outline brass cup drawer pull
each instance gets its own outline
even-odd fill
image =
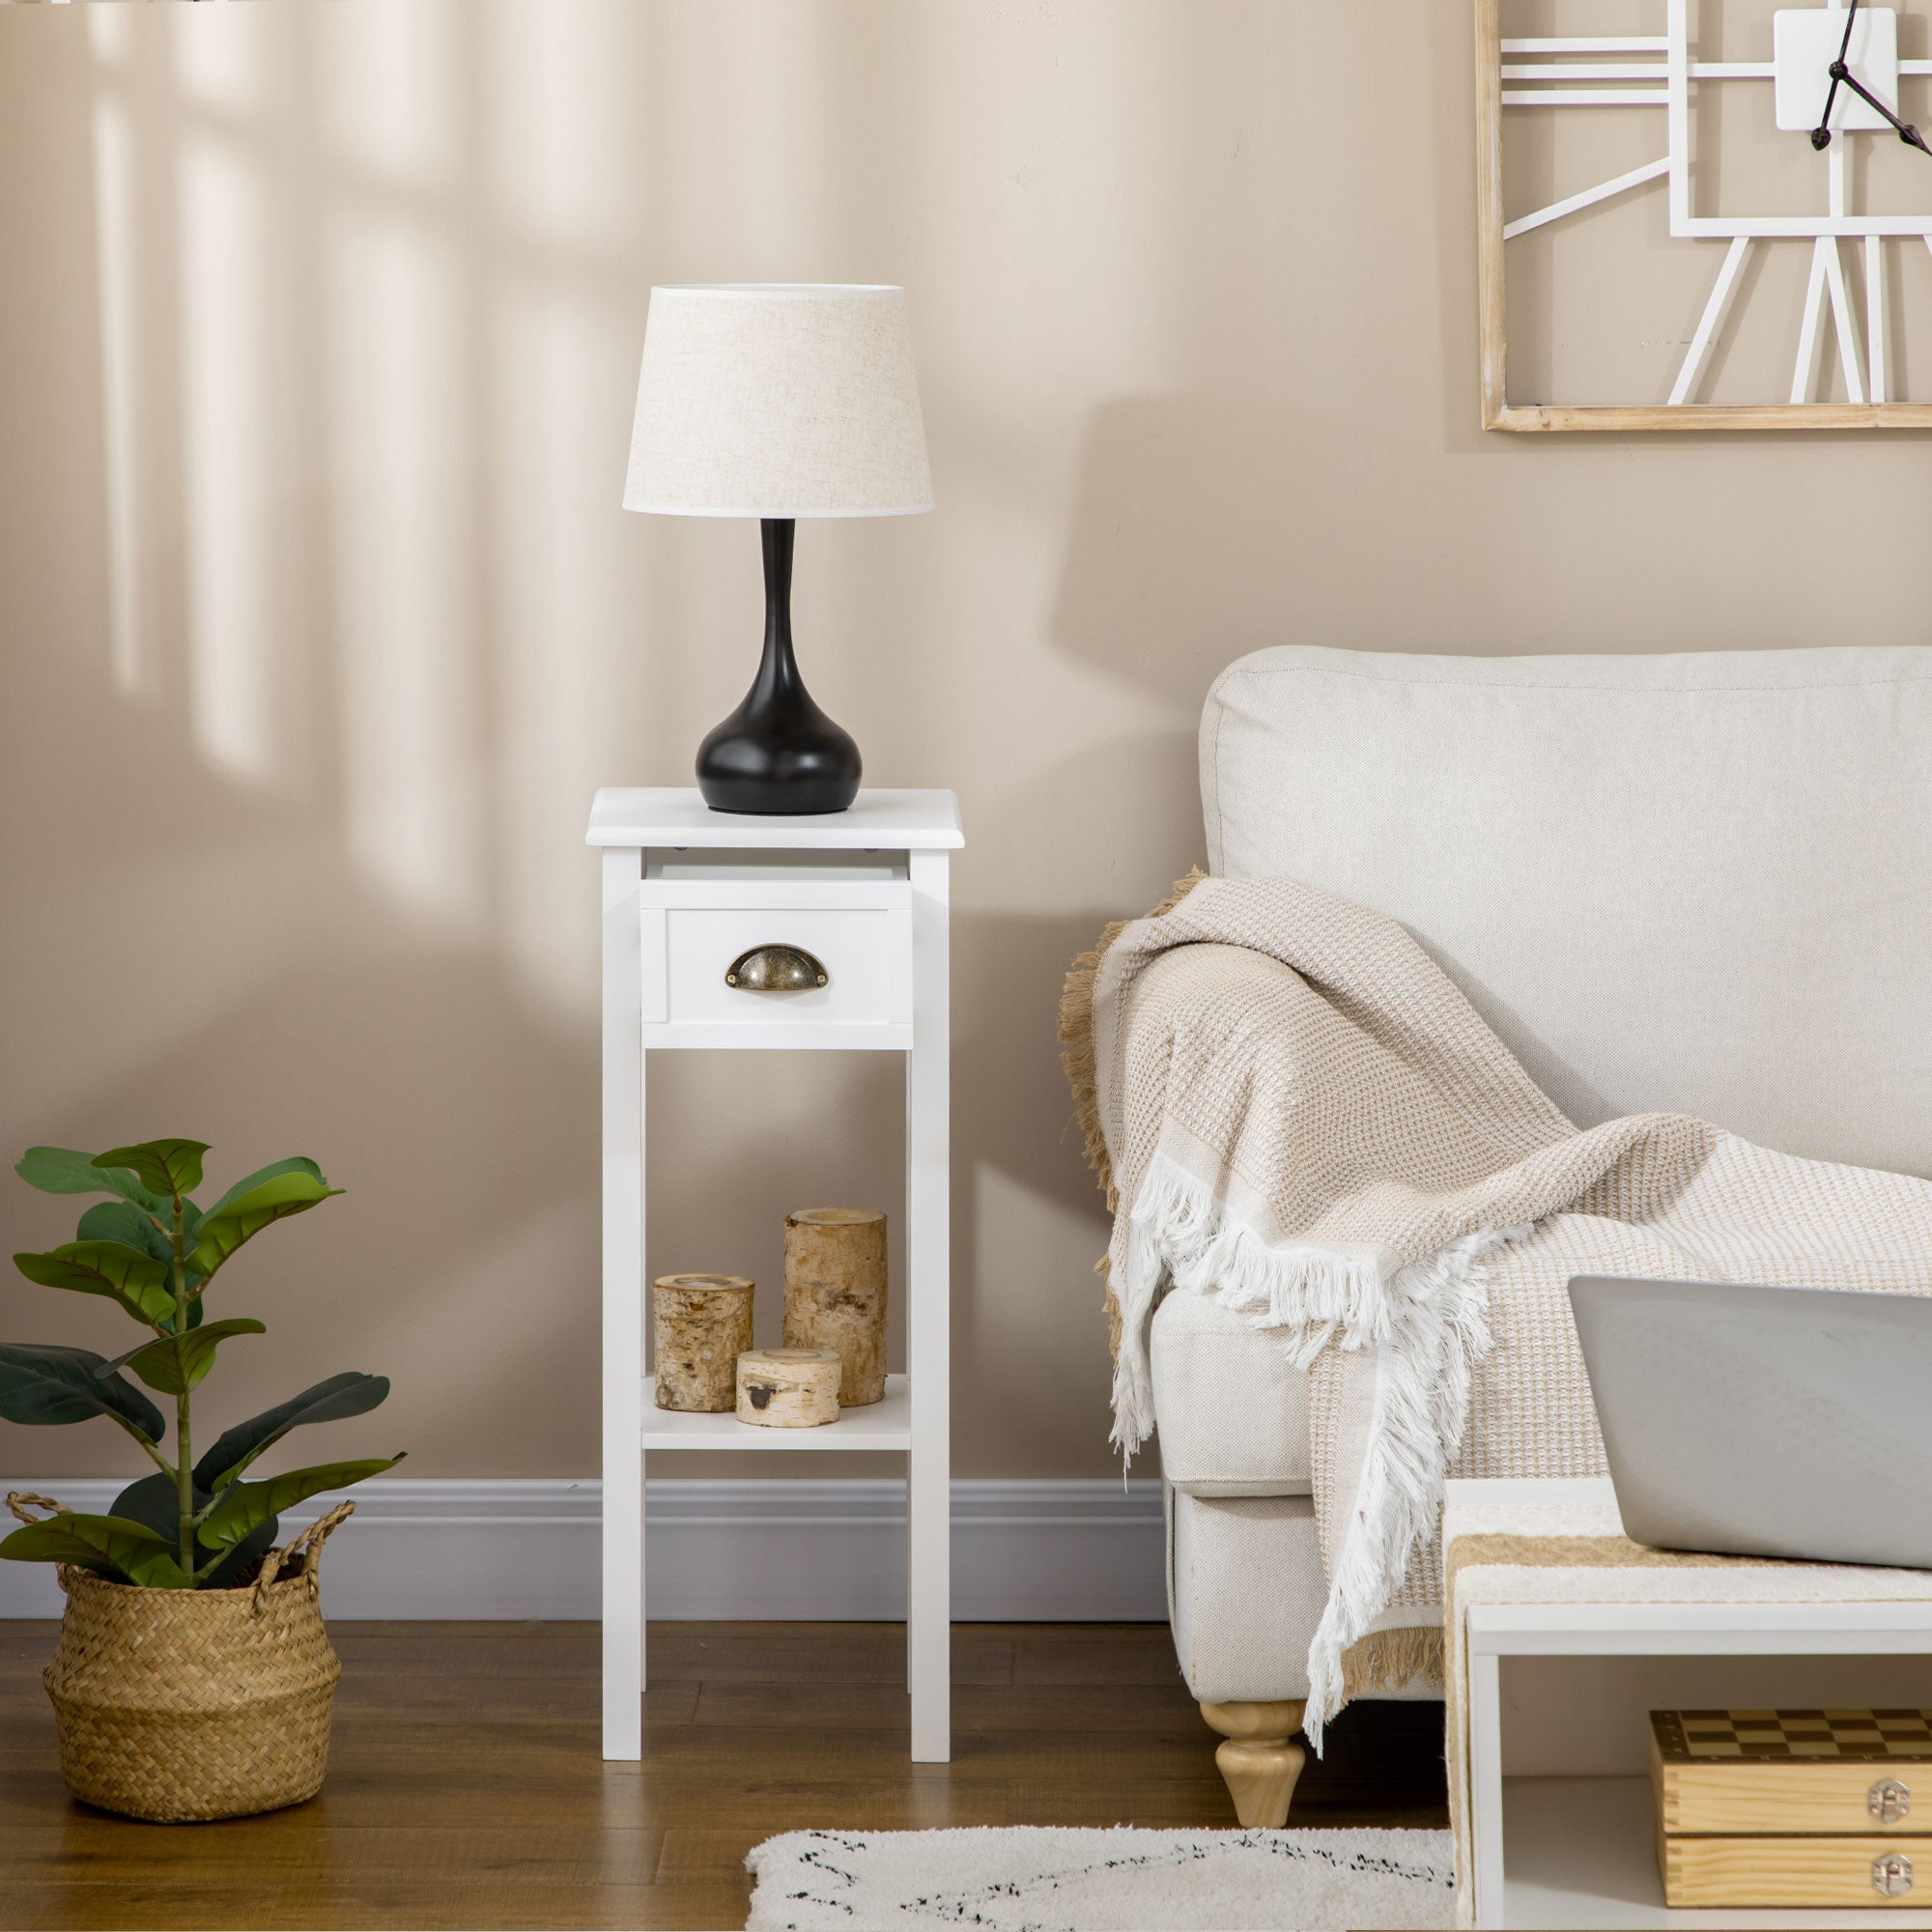
[[[829,982],[829,973],[819,959],[805,949],[783,944],[768,944],[742,952],[728,967],[724,977],[727,987],[757,992],[794,992],[825,987]]]

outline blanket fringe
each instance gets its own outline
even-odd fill
[[[1455,1287],[1475,1252],[1503,1237],[1480,1233],[1391,1277],[1393,1258],[1376,1249],[1275,1243],[1230,1212],[1215,1189],[1165,1152],[1155,1152],[1127,1212],[1117,1215],[1110,1260],[1111,1288],[1118,1299],[1122,1330],[1115,1364],[1115,1444],[1129,1454],[1143,1444],[1153,1428],[1149,1346],[1150,1324],[1160,1292],[1170,1280],[1181,1290],[1215,1293],[1225,1306],[1256,1316],[1256,1327],[1289,1330],[1293,1366],[1306,1370],[1331,1342],[1349,1350],[1384,1349],[1407,1322],[1410,1301],[1425,1301]],[[1478,1310],[1476,1341],[1486,1350],[1488,1338]]]
[[[1376,1352],[1376,1388],[1363,1465],[1333,1569],[1327,1605],[1311,1645],[1305,1733],[1319,1751],[1324,1723],[1347,1700],[1345,1655],[1368,1631],[1400,1587],[1411,1557],[1435,1533],[1446,1472],[1464,1433],[1475,1365],[1490,1350],[1485,1257],[1527,1229],[1479,1229],[1398,1269],[1380,1252],[1273,1243],[1233,1214],[1217,1191],[1166,1153],[1154,1154],[1131,1207],[1116,1219],[1114,1286],[1120,1297],[1124,1331],[1116,1363],[1114,1443],[1128,1455],[1145,1441],[1154,1426],[1149,1345],[1152,1312],[1163,1284],[1218,1294],[1226,1305],[1253,1313],[1257,1327],[1285,1330],[1294,1364],[1306,1369],[1327,1346]]]
[[[1157,1274],[1163,1266],[1179,1289],[1216,1293],[1225,1305],[1259,1316],[1256,1326],[1295,1330],[1293,1364],[1305,1370],[1331,1339],[1350,1348],[1378,1345],[1389,1336],[1391,1313],[1385,1287],[1386,1257],[1376,1249],[1272,1243],[1230,1212],[1213,1188],[1166,1154],[1154,1154],[1129,1213],[1130,1229],[1155,1251],[1148,1255],[1129,1250],[1129,1272]]]
[[[1118,1212],[1119,1196],[1098,1107],[1093,1019],[1094,987],[1101,959],[1132,921],[1119,921],[1106,925],[1094,948],[1076,956],[1065,976],[1058,1019],[1058,1035],[1063,1067],[1072,1092],[1085,1159],[1095,1175],[1110,1214]],[[1110,1275],[1109,1258],[1103,1255],[1094,1268],[1105,1283],[1105,1308],[1109,1321],[1111,1356],[1118,1362],[1122,1338],[1122,1311]],[[1174,884],[1166,897],[1143,917],[1159,918],[1174,910],[1207,875],[1198,867]]]
[[[1527,1229],[1477,1230],[1400,1271],[1389,1284],[1390,1336],[1377,1350],[1376,1394],[1358,1484],[1331,1577],[1329,1597],[1309,1654],[1310,1700],[1305,1731],[1318,1749],[1323,1724],[1345,1702],[1345,1655],[1388,1605],[1406,1575],[1409,1559],[1435,1533],[1448,1465],[1462,1445],[1475,1368],[1490,1349],[1486,1257]]]
[[[1198,1292],[1215,1291],[1228,1306],[1256,1315],[1256,1326],[1293,1329],[1294,1363],[1305,1369],[1332,1338],[1353,1347],[1378,1339],[1384,1301],[1380,1256],[1269,1243],[1253,1229],[1230,1216],[1211,1187],[1169,1156],[1158,1151],[1150,1163],[1130,1208],[1116,1216],[1110,1258],[1110,1292],[1114,1297],[1120,1331],[1114,1361],[1112,1443],[1129,1459],[1154,1430],[1150,1353],[1151,1321],[1166,1282]]]
[[[1444,1682],[1445,1641],[1442,1629],[1432,1626],[1414,1626],[1373,1632],[1356,1641],[1345,1653],[1341,1663],[1345,1699],[1367,1697],[1403,1689],[1419,1679],[1438,1687]]]

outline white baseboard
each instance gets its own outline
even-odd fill
[[[408,1480],[385,1477],[355,1492],[358,1514],[329,1544],[324,1565],[325,1606],[331,1617],[415,1619],[594,1619],[599,1613],[599,1483],[590,1481]],[[769,1480],[678,1479],[648,1484],[647,1614],[656,1619],[896,1620],[904,1615],[904,1487],[894,1479]],[[1157,1621],[1166,1619],[1162,1515],[1158,1482],[960,1480],[952,1485],[953,1616],[962,1621]],[[0,1561],[0,1618],[58,1617],[63,1600],[48,1566]],[[110,1480],[37,1478],[9,1485],[52,1494],[83,1513],[103,1513],[122,1485]],[[322,1496],[283,1519],[287,1529],[313,1519],[334,1499]]]

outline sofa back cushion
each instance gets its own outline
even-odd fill
[[[1243,657],[1218,678],[1203,714],[1200,755],[1210,869],[1233,876],[1285,874],[1396,917],[1415,934],[1561,1107],[1581,1125],[1635,1110],[1684,1110],[1789,1151],[1932,1176],[1932,647],[1860,647],[1754,653],[1473,659],[1281,647]]]

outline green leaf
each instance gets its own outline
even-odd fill
[[[156,1221],[168,1222],[173,1214],[172,1203],[151,1196],[125,1175],[138,1202],[132,1199],[97,1203],[81,1215],[76,1232],[76,1240],[111,1240],[135,1248],[172,1268],[173,1255],[168,1232]],[[181,1205],[185,1246],[191,1253],[203,1215],[191,1200],[184,1199]],[[185,1285],[191,1293],[205,1278],[191,1266],[185,1266]],[[202,1319],[201,1303],[194,1299],[189,1306],[188,1326],[198,1326]],[[74,1158],[86,1163],[85,1155]]]
[[[76,1239],[112,1241],[146,1254],[168,1268],[173,1260],[170,1242],[148,1214],[128,1201],[99,1202],[81,1214],[76,1231]]]
[[[258,1457],[296,1427],[348,1418],[371,1411],[386,1398],[391,1385],[386,1378],[346,1371],[318,1383],[251,1419],[226,1430],[196,1464],[192,1479],[212,1492],[221,1490]]]
[[[301,1173],[327,1184],[319,1165],[308,1156],[294,1156],[270,1164],[242,1179],[227,1190],[208,1212],[209,1215],[219,1214],[255,1187],[288,1173]]]
[[[103,1376],[117,1372],[128,1366],[136,1355],[142,1352],[150,1344],[144,1341],[137,1344],[114,1358],[103,1362],[100,1368],[95,1372],[99,1376]]]
[[[128,1422],[154,1442],[166,1433],[163,1414],[139,1389],[113,1373],[113,1366],[92,1351],[76,1348],[17,1344],[0,1346],[0,1418],[30,1426],[67,1424],[112,1412]]]
[[[117,1148],[95,1157],[91,1165],[98,1169],[128,1169],[147,1187],[171,1202],[188,1194],[200,1184],[203,1171],[201,1157],[209,1149],[209,1144],[176,1137]]]
[[[112,1240],[140,1250],[162,1264],[171,1273],[173,1257],[170,1242],[147,1213],[127,1202],[102,1202],[85,1211],[79,1221],[76,1238]],[[200,1298],[192,1298],[188,1303],[187,1327],[198,1327],[204,1318]],[[191,1267],[184,1267],[185,1285],[191,1296],[204,1278]],[[189,1215],[185,1212],[185,1234],[191,1247],[193,1236]],[[164,1317],[161,1325],[172,1327],[172,1317]],[[184,1202],[185,1211],[193,1205]]]
[[[14,1172],[33,1186],[49,1193],[115,1193],[137,1206],[158,1212],[172,1212],[172,1202],[150,1193],[128,1172],[97,1169],[91,1156],[83,1151],[44,1146],[30,1147]]]
[[[15,1266],[30,1279],[42,1285],[112,1297],[137,1319],[157,1322],[172,1316],[176,1305],[168,1287],[168,1269],[146,1254],[110,1239],[67,1243],[46,1254],[24,1253],[14,1256]]]
[[[232,1335],[266,1333],[265,1323],[253,1318],[230,1318],[147,1344],[125,1359],[128,1365],[152,1390],[177,1397],[195,1387],[213,1367],[219,1343]]]
[[[157,1471],[128,1486],[111,1503],[109,1513],[113,1518],[141,1524],[159,1536],[172,1549],[177,1545],[179,1532],[179,1498],[173,1476]],[[211,1498],[196,1491],[194,1503],[197,1509]]]
[[[204,1320],[204,1307],[201,1297],[195,1293],[204,1283],[206,1276],[193,1266],[191,1261],[184,1261],[184,1273],[185,1286],[191,1296],[187,1309],[186,1325],[190,1328],[198,1327]],[[190,1257],[198,1240],[199,1227],[204,1217],[191,1199],[182,1201],[184,1252]]]
[[[110,1507],[112,1516],[139,1522],[156,1531],[173,1551],[179,1548],[179,1497],[173,1478],[157,1471],[125,1489]],[[196,1584],[196,1588],[226,1588],[246,1565],[272,1546],[280,1529],[277,1518],[270,1517],[224,1555],[216,1567]],[[198,1486],[192,1492],[193,1506],[198,1515],[214,1499]],[[197,1538],[197,1570],[217,1552]]]
[[[394,1458],[355,1461],[293,1471],[262,1482],[232,1482],[222,1492],[220,1501],[200,1527],[201,1540],[214,1547],[225,1547],[238,1542],[268,1516],[291,1509],[308,1497],[327,1491],[343,1488],[387,1470],[404,1459],[400,1454]]]
[[[252,1530],[227,1552],[220,1562],[199,1579],[194,1587],[208,1589],[231,1587],[240,1574],[275,1544],[279,1535],[279,1518],[270,1516]],[[212,1549],[201,1559],[205,1564],[214,1553]],[[198,1548],[207,1549],[206,1545],[197,1544]]]
[[[274,1222],[308,1209],[341,1190],[332,1189],[318,1176],[293,1170],[263,1182],[204,1218],[191,1264],[205,1276],[211,1276],[244,1242]]]
[[[165,1541],[144,1523],[113,1517],[63,1514],[21,1527],[0,1541],[0,1557],[21,1560],[69,1563],[146,1587],[191,1588]]]

